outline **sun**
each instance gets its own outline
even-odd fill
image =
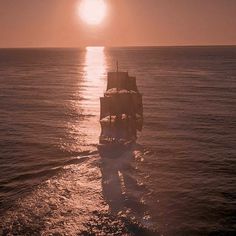
[[[101,24],[106,15],[107,7],[104,1],[105,0],[81,0],[81,3],[79,9],[79,13],[82,20],[88,24],[92,25],[96,25]]]

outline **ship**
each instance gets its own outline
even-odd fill
[[[137,87],[136,81],[136,77],[130,76],[128,72],[119,71],[117,63],[117,68],[115,72],[108,72],[107,77],[107,87],[103,97],[100,97],[100,116],[101,134],[99,138],[99,144],[98,146],[100,150],[113,150],[116,148],[126,148],[135,143],[137,139],[137,134],[142,131],[143,123],[143,110],[142,95],[139,91]]]

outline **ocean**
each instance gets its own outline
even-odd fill
[[[89,47],[82,49],[0,49],[0,235],[161,235],[165,236],[204,235],[235,235],[236,231],[236,67],[236,46],[197,47],[139,47],[117,48]],[[106,157],[99,154],[97,147],[100,131],[99,117],[100,109],[99,98],[106,91],[106,75],[108,71],[116,70],[116,61],[119,61],[119,69],[137,77],[138,88],[143,95],[144,115],[144,127],[138,138],[137,143],[123,154]]]

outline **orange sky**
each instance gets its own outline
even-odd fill
[[[91,45],[117,46],[160,45],[197,45],[236,44],[236,0],[104,0],[108,5],[108,14],[102,25],[96,26],[89,26],[82,22],[78,14],[78,5],[81,0],[0,0],[0,47],[77,47]]]

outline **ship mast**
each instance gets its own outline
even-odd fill
[[[116,72],[118,72],[119,67],[118,66],[118,59],[116,62],[116,68],[117,68]]]

